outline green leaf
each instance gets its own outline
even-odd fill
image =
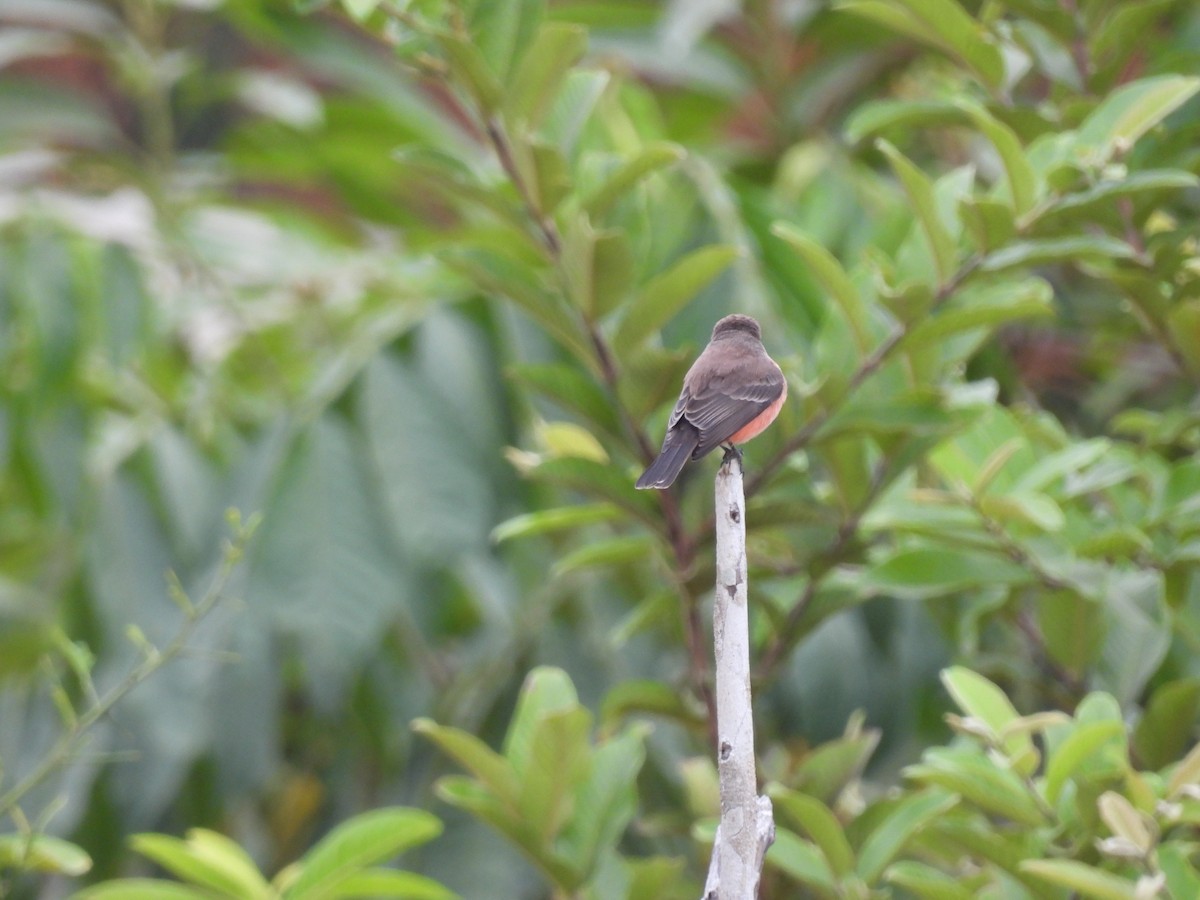
[[[1189,859],[1191,852],[1187,844],[1180,842],[1162,842],[1157,849],[1160,870],[1166,875],[1168,893],[1169,897],[1200,897],[1200,875]]]
[[[1062,449],[1041,457],[1033,466],[1020,474],[1014,486],[1015,491],[1030,492],[1044,491],[1061,478],[1065,478],[1095,463],[1107,454],[1112,446],[1112,442],[1103,438],[1094,438],[1072,443]]]
[[[649,281],[626,313],[618,328],[614,343],[620,356],[625,356],[663,326],[702,290],[718,277],[739,255],[736,247],[721,245],[711,245],[692,252]]]
[[[864,577],[865,586],[876,592],[906,599],[925,599],[965,590],[997,585],[1014,587],[1031,583],[1033,578],[1026,568],[999,556],[947,548],[920,548],[899,551],[870,570]]]
[[[610,209],[631,192],[633,188],[648,176],[678,163],[686,157],[686,150],[678,144],[663,142],[652,142],[643,147],[637,154],[614,170],[599,186],[587,193],[582,202],[582,206],[592,220],[597,220],[604,216]]]
[[[1200,743],[1197,743],[1172,771],[1167,784],[1167,797],[1173,800],[1185,787],[1200,784]]]
[[[1020,141],[1013,130],[993,116],[983,107],[960,98],[956,104],[995,147],[1005,169],[1008,189],[1014,211],[1018,217],[1025,215],[1033,207],[1038,191],[1036,175],[1026,156]]]
[[[514,144],[513,154],[534,194],[533,207],[547,217],[555,211],[572,190],[572,179],[567,160],[558,146],[539,139],[531,139],[527,141],[517,140]]]
[[[847,119],[844,128],[846,139],[853,144],[857,144],[878,133],[901,127],[924,129],[959,124],[962,120],[962,111],[952,104],[938,101],[916,100],[871,100],[856,106]]]
[[[1118,747],[1124,739],[1125,729],[1121,721],[1104,721],[1077,725],[1067,738],[1048,755],[1043,791],[1049,805],[1056,806],[1066,782],[1083,771],[1087,762],[1095,758],[1113,758],[1113,752],[1124,752]]]
[[[267,892],[267,882],[242,848],[223,836],[204,829],[190,829],[185,840],[166,835],[145,833],[134,835],[129,842],[135,851],[157,863],[183,880],[221,892],[229,897],[256,900]]]
[[[574,146],[589,123],[595,120],[599,104],[613,80],[613,74],[605,69],[576,67],[567,72],[562,88],[553,102],[539,133],[546,139],[565,149]]]
[[[491,213],[506,227],[505,237],[526,243],[530,249],[540,252],[540,245],[528,234],[525,214],[502,193],[483,183],[478,174],[453,155],[420,145],[408,145],[395,150],[392,156],[408,178],[439,196],[445,195],[448,202],[476,206]]]
[[[1154,846],[1155,838],[1141,813],[1122,795],[1113,791],[1105,791],[1098,800],[1099,815],[1113,835],[1124,839],[1132,844],[1145,854]]]
[[[1176,4],[1177,0],[1141,0],[1137,3],[1119,5],[1095,28],[1089,29],[1088,40],[1091,57],[1101,62],[1112,53],[1119,59],[1126,59],[1137,51],[1148,31],[1163,14]]]
[[[926,900],[971,900],[977,896],[975,892],[964,887],[959,878],[953,877],[926,864],[908,860],[904,860],[895,863],[886,870],[883,877],[887,883],[896,885]]]
[[[586,30],[578,25],[561,22],[547,22],[541,26],[529,49],[518,65],[507,94],[506,111],[512,120],[525,122],[534,129],[541,124],[553,101],[562,87],[567,73],[586,53],[588,39]]]
[[[356,412],[366,439],[365,447],[378,478],[366,487],[371,502],[364,501],[353,508],[371,507],[382,500],[385,531],[389,524],[407,558],[397,562],[393,542],[383,542],[389,563],[401,568],[414,561],[426,562],[456,557],[474,548],[486,548],[487,530],[492,520],[491,487],[477,451],[469,444],[470,427],[448,409],[446,385],[388,354],[376,354],[360,377]],[[336,507],[346,496],[333,492],[316,495],[310,502]],[[316,524],[332,529],[332,517],[341,511],[333,508]],[[394,582],[382,587],[377,602],[387,599],[387,589],[396,590]],[[412,527],[413,510],[421,510],[421,528]],[[337,532],[329,540],[333,546],[350,539]],[[328,477],[329,463],[315,475]],[[389,614],[395,605],[387,605],[382,612]],[[314,606],[326,598],[314,599]],[[356,445],[351,452],[362,452]]]
[[[583,569],[627,564],[650,556],[655,549],[656,540],[652,535],[627,535],[592,541],[560,558],[551,569],[551,577],[559,578]]]
[[[479,46],[465,36],[445,31],[436,33],[435,37],[445,56],[452,74],[472,98],[485,116],[489,116],[499,108],[503,101],[504,91],[496,71],[492,69]],[[501,7],[508,4],[494,4]]]
[[[970,196],[959,201],[958,208],[959,217],[980,253],[987,253],[1007,244],[1015,235],[1017,226],[1012,208],[1002,201],[979,196]]]
[[[616,504],[653,527],[661,525],[656,499],[647,495],[651,492],[637,491],[634,487],[634,479],[610,464],[602,464],[593,460],[569,457],[544,460],[531,470],[531,474],[541,480],[561,485],[580,492],[586,496]]]
[[[1200,711],[1200,678],[1188,678],[1166,683],[1155,690],[1134,732],[1132,745],[1138,757],[1148,768],[1159,769],[1182,757],[1191,744],[1193,730]]]
[[[622,379],[618,387],[619,398],[629,416],[635,421],[645,421],[658,412],[667,404],[673,406],[679,394],[681,382],[697,353],[688,345],[669,349],[647,344],[623,360]]]
[[[624,857],[623,865],[630,873],[630,883],[624,900],[663,900],[678,895],[679,886],[687,882],[684,874],[685,860],[681,857],[659,857],[637,858]]]
[[[836,879],[840,880],[854,871],[854,854],[838,820],[825,804],[812,797],[777,786],[774,790],[767,790],[779,813],[796,823],[804,834],[815,843],[828,863]]]
[[[601,463],[609,463],[609,458],[605,449],[589,430],[572,422],[563,421],[539,422],[536,429],[537,442],[549,457],[572,457],[591,460]]]
[[[465,776],[449,775],[438,779],[435,785],[437,796],[445,802],[455,807],[469,812],[536,856],[537,848],[527,827],[521,820],[515,808],[500,801],[495,794],[477,780]]]
[[[1057,263],[1070,263],[1132,259],[1136,257],[1136,253],[1128,243],[1105,235],[1096,234],[1057,238],[1037,239],[1018,242],[991,253],[983,261],[980,268],[984,271],[997,272],[1017,267],[1031,267]]]
[[[932,748],[923,755],[921,763],[906,768],[904,772],[907,777],[923,783],[936,785],[956,793],[985,811],[1030,827],[1046,824],[1047,819],[1025,784],[1013,769],[999,767],[981,752],[974,749]],[[1030,753],[1036,766],[1036,759],[1030,747]]]
[[[998,405],[989,397],[988,402],[973,419],[970,428],[956,435],[953,440],[942,442],[930,455],[930,464],[947,485],[968,485],[976,478],[980,469],[997,447],[1008,443],[1015,438],[1024,445],[1028,442],[1025,432],[1015,417],[1003,405]],[[1033,463],[1035,457],[1031,449],[1023,448],[1016,453],[1008,466],[993,478],[993,491],[1004,491],[1010,489],[1013,477],[1010,473],[1020,472]],[[948,497],[947,502],[958,502]]]
[[[634,278],[634,262],[632,248],[625,232],[616,230],[607,230],[597,233],[593,253],[593,270],[592,283],[593,297],[591,310],[596,317],[604,317],[626,298]]]
[[[881,733],[878,729],[863,729],[861,717],[853,716],[847,726],[845,736],[820,745],[802,759],[793,772],[794,783],[797,789],[827,804],[833,804],[843,789],[855,779],[860,777],[880,741]]]
[[[546,455],[553,458],[564,457],[580,458],[606,464],[610,461],[606,451],[590,430],[571,422],[563,421],[538,422],[536,429],[536,438],[539,445]]]
[[[1039,218],[1041,225],[1059,218],[1066,218],[1069,213],[1081,218],[1097,211],[1111,209],[1114,201],[1122,197],[1134,197],[1159,193],[1171,193],[1196,187],[1200,180],[1192,173],[1174,169],[1155,169],[1128,173],[1120,178],[1105,180],[1089,185],[1086,189],[1068,194],[1055,200]]]
[[[592,754],[590,770],[585,781],[575,789],[574,816],[563,838],[568,857],[585,877],[589,877],[606,853],[614,850],[638,809],[637,778],[645,759],[645,740],[649,727],[636,725],[598,747]]]
[[[820,889],[824,896],[833,896],[836,886],[832,871],[818,848],[813,844],[804,840],[785,828],[777,827],[775,843],[768,849],[765,859],[768,863],[797,881]]]
[[[1065,522],[1065,516],[1060,506],[1050,498],[1042,494],[1024,493],[1008,493],[1006,494],[990,494],[980,499],[980,508],[988,516],[1005,525],[1011,523],[1031,526],[1043,532],[1055,532],[1063,529]]]
[[[79,876],[91,870],[92,860],[88,853],[75,844],[54,836],[39,833],[30,835],[22,834],[0,834],[0,870],[13,869],[20,871]]]
[[[970,816],[952,814],[938,819],[931,823],[927,840],[930,845],[937,847],[945,847],[948,852],[956,852],[963,857],[975,857],[991,863],[1001,870],[1022,881],[1031,880],[1019,869],[1020,863],[1030,854],[1030,846],[1027,838],[1028,832],[1015,833],[1015,829],[999,829],[996,824],[972,811]]]
[[[592,715],[586,710],[577,706],[542,716],[534,728],[530,745],[531,755],[520,785],[519,807],[523,820],[534,828],[542,841],[549,845],[559,833],[572,811],[574,789],[588,773],[590,750],[588,739]]]
[[[988,41],[980,25],[966,13],[962,6],[952,0],[841,0],[833,8],[870,18],[892,29],[947,52],[971,69],[990,89],[997,90],[1002,86],[1004,78],[1004,63],[999,49]]]
[[[1047,859],[1043,860],[1028,860],[1021,863],[1021,870],[1053,884],[1071,889],[1086,897],[1102,900],[1135,900],[1135,886],[1131,881],[1074,860]]]
[[[1179,351],[1192,366],[1200,366],[1200,350],[1197,346],[1197,336],[1200,336],[1200,300],[1189,298],[1171,305],[1165,316],[1165,321],[1170,335]]]
[[[396,898],[400,900],[456,900],[458,895],[431,878],[409,872],[379,868],[369,868],[349,876],[338,885],[330,896],[339,900],[343,898]]]
[[[529,768],[535,753],[534,742],[539,724],[545,717],[577,708],[579,704],[575,688],[568,675],[562,669],[546,666],[541,666],[532,670],[525,679],[505,740],[504,754],[520,782],[537,774]]]
[[[511,371],[514,378],[523,385],[550,399],[559,406],[580,416],[589,424],[615,438],[622,439],[623,433],[620,421],[611,399],[598,385],[595,380],[587,376],[576,367],[564,364],[516,365]]]
[[[606,464],[610,461],[607,452],[590,430],[569,421],[538,422],[536,429],[536,439],[545,454],[551,457],[576,457]]]
[[[338,825],[304,856],[300,863],[300,875],[284,893],[286,900],[319,900],[339,896],[338,892],[345,881],[367,867],[387,860],[407,849],[430,841],[442,832],[442,824],[435,816],[422,810],[402,807],[391,807],[363,813]]]
[[[522,818],[518,812],[500,804],[493,795],[473,780],[456,776],[448,776],[437,780],[436,790],[439,797],[449,804],[469,812],[518,846],[538,867],[552,883],[573,888],[581,883],[580,871],[563,858],[557,847],[549,848],[541,841],[532,826]]]
[[[925,174],[886,140],[878,139],[875,145],[886,157],[908,196],[931,251],[939,278],[943,283],[951,277],[957,265],[957,249],[956,244],[941,217],[934,193],[933,184]]]
[[[1017,453],[1028,448],[1028,442],[1023,436],[1011,438],[994,449],[984,461],[975,477],[969,485],[969,490],[972,495],[979,497],[987,492],[992,483],[1001,473]]]
[[[632,248],[624,233],[617,230],[594,231],[585,217],[579,217],[567,231],[562,252],[562,265],[571,289],[572,298],[590,320],[601,318],[613,309],[626,296],[633,281],[634,263]]]
[[[195,857],[221,870],[240,885],[245,896],[252,898],[260,897],[268,891],[268,883],[249,854],[236,842],[222,834],[206,829],[197,828],[189,830],[187,837],[188,848]]]
[[[562,300],[533,278],[531,268],[527,263],[488,249],[454,246],[440,254],[440,258],[449,266],[474,282],[482,291],[505,296],[514,302],[539,325],[578,358],[595,364],[594,349],[583,331],[579,322]]]
[[[610,521],[620,516],[620,510],[612,504],[598,503],[546,509],[516,516],[496,525],[491,534],[491,540],[495,543],[558,531],[577,528],[597,523]]]
[[[938,435],[946,432],[955,424],[956,418],[946,407],[945,398],[932,391],[916,391],[883,401],[855,396],[840,405],[818,432],[816,441],[822,443],[847,435],[864,435],[894,437],[900,435]]]
[[[1050,315],[1052,311],[1053,290],[1047,282],[1039,278],[1030,278],[1014,284],[990,285],[980,290],[964,290],[954,305],[945,308],[921,321],[904,336],[902,344],[906,349],[915,350],[927,348],[960,333],[982,328],[993,328],[1023,319]]]
[[[940,676],[943,684],[961,710],[967,715],[980,720],[987,724],[998,738],[1010,724],[1019,718],[1017,711],[1002,690],[988,679],[964,667],[955,666],[941,670]],[[1005,738],[1001,742],[1005,751],[1014,763],[1036,753],[1028,733],[1017,733]],[[1036,755],[1032,758],[1036,765]]]
[[[131,878],[111,880],[85,888],[71,895],[71,900],[212,900],[213,894],[209,891],[169,881],[145,878]]]
[[[857,290],[837,259],[821,245],[789,223],[776,221],[771,227],[772,233],[785,241],[798,253],[813,275],[838,305],[854,336],[859,353],[864,356],[870,352],[872,341],[867,311]]]
[[[1124,153],[1141,137],[1200,90],[1200,77],[1170,74],[1146,78],[1126,84],[1112,92],[1085,120],[1079,128],[1075,143],[1077,150],[1090,150],[1099,154],[1106,160],[1115,152]]]
[[[932,789],[908,796],[899,802],[882,821],[878,823],[864,842],[859,852],[856,869],[859,876],[869,884],[877,880],[888,865],[913,837],[917,834],[932,820],[946,812],[959,801],[956,795],[936,789]]]
[[[342,0],[342,6],[353,18],[360,22],[364,21],[375,11],[379,4],[380,0]]]
[[[1074,591],[1046,592],[1037,605],[1037,621],[1050,657],[1071,672],[1080,673],[1096,659],[1102,649],[1107,623],[1097,602]]]
[[[1133,703],[1166,656],[1171,643],[1171,612],[1166,604],[1163,572],[1112,567],[1104,571],[1104,580],[1097,589],[1104,600],[1108,627],[1103,648],[1095,669],[1101,684],[1108,688],[1122,704]]]
[[[538,32],[545,13],[545,0],[507,0],[503,3],[481,2],[471,4],[469,26],[471,42],[477,47],[502,84],[511,86],[510,75],[527,54],[535,48],[531,44]]]
[[[413,730],[427,737],[471,773],[502,802],[516,806],[519,786],[516,774],[508,760],[488,747],[482,740],[463,730],[440,725],[427,718],[418,718],[411,723]]]
[[[605,729],[610,729],[634,714],[644,714],[664,717],[691,725],[699,724],[701,720],[697,710],[690,706],[685,696],[677,688],[660,681],[636,680],[620,682],[605,695],[601,712],[601,720]]]

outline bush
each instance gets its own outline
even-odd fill
[[[1189,3],[852,0],[828,6],[749,4],[717,22],[703,5],[350,1],[297,11],[270,4],[78,3],[24,11],[0,83],[0,147],[14,167],[0,186],[1,395],[4,418],[0,707],[18,725],[1,736],[4,887],[29,896],[44,869],[103,881],[139,870],[112,835],[202,827],[253,848],[255,876],[298,858],[323,831],[367,808],[448,801],[446,834],[404,858],[406,867],[469,896],[641,896],[696,892],[713,802],[706,605],[714,574],[705,463],[671,493],[635,492],[686,369],[717,316],[736,309],[758,316],[795,398],[745,456],[760,755],[784,824],[763,895],[867,896],[1193,896],[1197,691],[1196,468],[1198,78],[1200,17]],[[228,560],[216,547],[227,506],[263,514],[219,605],[197,627],[190,605]],[[97,704],[184,633],[188,651],[101,716]],[[532,767],[512,737],[537,733],[554,749]],[[27,782],[57,745],[71,761]],[[471,772],[446,779],[435,745]]]

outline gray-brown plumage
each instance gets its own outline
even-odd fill
[[[670,487],[688,459],[698,459],[722,444],[733,445],[752,439],[773,421],[786,398],[787,385],[779,366],[768,356],[762,344],[759,323],[747,315],[731,315],[720,320],[714,327],[710,342],[685,376],[681,395],[670,417],[661,451],[635,484],[640,489]]]

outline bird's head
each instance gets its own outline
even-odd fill
[[[761,341],[761,330],[758,322],[750,316],[739,314],[733,314],[720,319],[713,328],[711,340],[716,341],[741,333],[748,334]]]

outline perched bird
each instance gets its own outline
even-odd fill
[[[786,398],[787,384],[780,367],[768,356],[762,344],[760,325],[751,316],[735,314],[723,318],[715,324],[709,343],[685,376],[680,397],[669,419],[667,430],[660,453],[636,482],[637,489],[665,489],[673,483],[688,459],[699,459],[721,444],[732,448],[760,434],[776,417]]]

